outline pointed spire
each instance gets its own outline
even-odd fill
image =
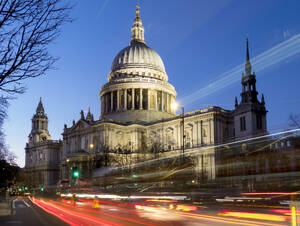
[[[141,43],[145,44],[144,35],[144,28],[142,24],[142,21],[139,15],[140,11],[140,7],[137,3],[136,5],[136,18],[135,16],[133,27],[131,28],[132,36],[131,40],[130,45],[132,45],[136,43]]]
[[[246,34],[246,61],[250,61],[249,52],[248,38],[248,34]]]
[[[238,104],[237,97],[235,97],[235,107],[238,107]]]
[[[248,34],[246,34],[246,60],[245,69],[246,75],[250,75],[251,73],[251,66],[249,54],[249,49],[248,38]]]
[[[44,113],[45,112],[43,106],[42,102],[42,98],[40,96],[40,100],[36,110],[36,113]]]
[[[262,93],[261,103],[264,105],[265,104],[264,95]]]
[[[90,107],[89,106],[88,111],[86,118],[87,121],[93,121],[93,116],[90,111]]]

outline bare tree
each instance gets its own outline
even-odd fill
[[[45,74],[48,70],[53,68],[53,64],[58,58],[51,55],[48,50],[48,46],[57,38],[61,31],[62,25],[73,20],[68,16],[73,6],[60,0],[1,0],[0,3],[0,89],[2,92],[2,98],[4,99],[15,94],[23,93],[25,90],[23,83],[25,79],[36,77]]]
[[[6,99],[0,97],[0,160],[2,160],[12,162],[13,160],[12,158],[13,156],[9,151],[7,146],[5,142],[5,135],[3,131],[3,125],[4,121],[7,116],[6,110],[7,112],[8,103]]]

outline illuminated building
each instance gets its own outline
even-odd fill
[[[182,146],[188,151],[195,150],[200,150],[201,154],[197,155],[193,160],[199,178],[204,178],[210,180],[216,178],[215,153],[215,148],[206,148],[229,141],[266,133],[266,112],[263,99],[260,103],[257,99],[257,92],[255,86],[255,75],[251,73],[247,40],[247,50],[246,73],[242,78],[243,90],[241,94],[242,100],[240,104],[236,103],[236,110],[225,110],[219,107],[209,107],[184,114],[184,132],[181,115],[176,115],[175,111],[171,106],[175,102],[177,94],[174,87],[168,82],[168,78],[163,61],[155,51],[146,45],[144,37],[144,28],[137,8],[133,25],[131,29],[132,35],[130,45],[121,50],[114,59],[108,77],[108,82],[102,86],[99,94],[101,103],[101,114],[98,120],[95,120],[89,109],[86,117],[81,110],[80,119],[71,126],[64,125],[61,159],[61,179],[71,179],[71,167],[78,167],[81,179],[91,177],[94,169],[111,165],[126,165],[163,156],[181,154]]]
[[[28,183],[31,188],[44,187],[48,187],[55,186],[58,181],[60,169],[59,166],[60,162],[60,158],[62,146],[62,142],[57,140],[51,140],[51,137],[48,131],[48,118],[45,112],[41,98],[36,111],[36,112],[32,119],[32,129],[29,135],[29,140],[25,148],[25,171],[28,177]]]

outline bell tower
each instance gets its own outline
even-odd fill
[[[48,130],[48,118],[46,114],[42,103],[42,99],[40,97],[40,100],[36,110],[36,112],[32,119],[32,129],[30,134],[29,135],[29,143],[32,144],[38,143],[44,141],[49,140],[52,138],[51,137]]]
[[[235,126],[235,139],[242,139],[252,137],[258,135],[262,135],[267,133],[266,128],[266,111],[264,98],[263,94],[260,102],[257,97],[258,93],[256,89],[256,76],[254,72],[252,72],[252,67],[250,62],[249,51],[248,36],[246,42],[246,56],[245,71],[242,75],[242,82],[241,80],[242,88],[241,97],[241,101],[239,104],[237,98],[235,98],[234,122]]]

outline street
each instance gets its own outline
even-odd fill
[[[67,224],[56,217],[52,215],[47,213],[40,208],[35,206],[34,205],[30,200],[21,197],[17,197],[13,202],[12,205],[13,209],[13,213],[10,215],[4,216],[0,216],[0,225],[6,226],[23,225],[33,225],[31,226],[37,225],[46,226],[55,225],[59,225],[63,226]]]
[[[159,225],[204,225],[245,225],[254,226],[265,225],[269,226],[282,225],[290,225],[285,217],[279,218],[284,215],[272,214],[271,219],[267,219],[268,214],[263,214],[267,220],[261,220],[239,217],[235,217],[217,214],[218,211],[213,210],[214,208],[204,210],[190,211],[191,206],[181,205],[181,209],[170,209],[159,206],[152,206],[143,204],[121,203],[114,204],[111,202],[103,200],[80,200],[74,201],[66,199],[57,200],[34,198],[24,198],[20,197],[13,202],[13,207],[15,207],[15,212],[12,216],[0,217],[0,224],[3,225],[80,225]]]

